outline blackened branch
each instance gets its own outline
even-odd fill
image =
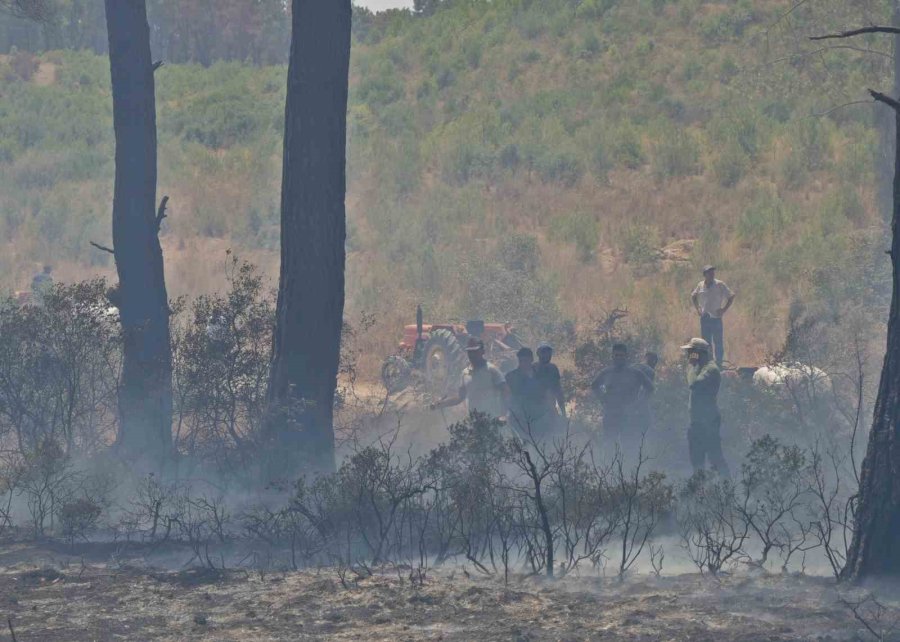
[[[156,229],[158,234],[163,220],[167,217],[166,210],[169,199],[169,196],[164,196],[161,201],[158,208],[156,218]]]
[[[886,26],[871,26],[837,33],[818,36],[811,36],[810,39],[814,41],[830,39],[838,39],[847,38],[859,35],[875,33],[890,34],[900,34],[900,27]]]
[[[899,101],[884,94],[870,89],[869,92],[875,101],[884,103],[889,106],[896,111],[900,111],[900,101]]]
[[[115,255],[115,254],[114,250],[110,248],[96,243],[92,241],[89,244],[99,250]]]

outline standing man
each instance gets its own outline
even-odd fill
[[[433,410],[447,408],[467,402],[469,413],[476,412],[497,419],[506,418],[509,401],[509,389],[503,374],[498,368],[485,360],[485,348],[482,340],[473,337],[469,339],[466,351],[471,365],[464,371],[462,384],[456,397],[435,403],[429,407]]]
[[[707,460],[720,475],[729,476],[729,470],[723,456],[720,431],[721,425],[721,415],[716,401],[721,382],[720,370],[711,357],[709,343],[702,339],[694,338],[686,345],[681,347],[687,352],[688,358],[687,380],[690,391],[690,427],[688,431],[688,443],[691,463],[695,471],[703,469]]]
[[[701,333],[704,340],[714,347],[715,360],[720,369],[724,361],[724,341],[723,318],[734,302],[735,295],[725,283],[716,279],[716,268],[712,265],[706,265],[703,270],[704,279],[699,283],[692,293],[691,298],[694,307],[700,317]]]
[[[550,436],[553,427],[551,419],[551,408],[547,402],[543,385],[538,379],[534,364],[534,354],[530,348],[524,347],[517,352],[518,367],[506,374],[506,379],[510,392],[509,421],[519,433],[536,440],[542,440]]]
[[[592,389],[603,405],[603,428],[605,437],[611,441],[618,441],[622,446],[634,444],[640,435],[634,434],[641,430],[635,416],[641,393],[652,394],[654,390],[654,384],[642,371],[629,364],[627,346],[620,343],[613,346],[613,365],[601,371],[592,384]]]
[[[542,385],[548,404],[555,413],[557,407],[559,415],[563,420],[567,420],[566,401],[561,385],[561,376],[558,367],[552,362],[553,348],[549,343],[545,342],[536,349],[539,362],[535,370],[537,378]]]

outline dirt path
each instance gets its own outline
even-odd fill
[[[666,578],[638,577],[621,584],[601,578],[568,578],[553,582],[534,578],[517,580],[508,587],[493,579],[469,576],[460,569],[431,571],[422,582],[410,580],[408,571],[393,572],[343,584],[335,571],[276,574],[236,571],[217,573],[198,571],[168,573],[132,566],[82,565],[77,559],[66,564],[58,558],[56,568],[21,563],[0,568],[0,602],[5,617],[11,617],[19,641],[132,640],[351,640],[389,641],[422,640],[472,641],[681,640],[717,642],[775,640],[864,640],[857,624],[843,605],[832,580],[781,576],[711,578],[689,575]]]

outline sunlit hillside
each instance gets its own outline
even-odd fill
[[[838,106],[866,98],[866,87],[890,88],[890,42],[881,35],[857,40],[857,49],[823,48],[805,36],[863,22],[879,22],[885,3],[827,0],[791,9],[792,1],[496,0],[453,3],[428,17],[399,12],[357,20],[351,80],[349,190],[349,316],[369,311],[377,318],[370,351],[386,352],[421,301],[429,318],[482,317],[516,322],[534,337],[562,338],[571,327],[586,330],[611,307],[627,308],[645,335],[666,351],[696,330],[688,298],[702,264],[713,261],[739,297],[728,327],[733,361],[758,362],[783,342],[790,305],[798,302],[837,315],[849,303],[877,310],[884,305],[885,239],[877,196],[878,111],[870,105]],[[271,271],[277,264],[280,151],[285,68],[218,63],[210,67],[167,65],[158,72],[160,193],[171,195],[171,212],[164,231],[169,285],[173,295],[222,287],[227,247]],[[36,266],[49,261],[66,279],[113,272],[108,256],[89,245],[109,242],[113,147],[106,59],[85,53],[49,52],[36,56],[15,52],[0,61],[0,276],[7,290],[25,289]]]

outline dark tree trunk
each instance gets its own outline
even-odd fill
[[[279,474],[304,468],[325,471],[334,469],[333,407],[339,364],[344,305],[346,154],[346,122],[351,24],[351,0],[293,0],[292,39],[288,77],[281,214],[281,271],[269,396],[271,412],[270,435],[274,446],[270,472]]]
[[[113,216],[113,238],[119,285],[117,297],[124,337],[124,361],[119,400],[120,426],[118,444],[127,456],[145,458],[159,466],[171,454],[172,380],[169,316],[162,252],[158,236],[159,222],[155,207],[157,175],[157,141],[154,79],[145,2],[141,0],[105,0],[112,85],[116,147]]]
[[[888,327],[887,348],[867,451],[862,468],[854,536],[842,578],[854,580],[878,576],[900,577],[900,144],[895,139],[895,170],[893,188],[892,250],[893,290]],[[900,130],[900,112],[895,106],[893,110],[895,136]]]

